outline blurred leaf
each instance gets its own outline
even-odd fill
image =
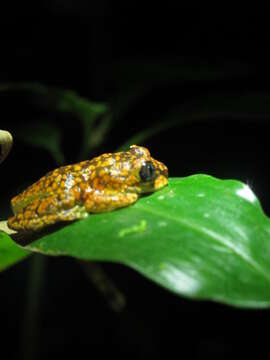
[[[137,104],[139,100],[148,95],[155,89],[165,87],[179,85],[185,88],[196,90],[201,88],[202,84],[227,81],[231,79],[239,79],[239,81],[246,78],[251,79],[256,73],[256,68],[247,63],[246,64],[242,61],[225,61],[221,59],[213,61],[203,61],[194,56],[166,57],[151,57],[145,56],[140,58],[128,57],[121,60],[115,63],[109,64],[104,68],[104,77],[111,80],[115,87],[113,99],[113,104],[114,122],[122,120],[128,110]]]
[[[135,269],[150,279],[178,294],[197,299],[209,299],[233,305],[245,307],[270,307],[270,220],[265,216],[255,195],[247,185],[235,180],[221,180],[205,175],[195,175],[184,178],[171,178],[166,188],[149,196],[143,197],[132,206],[120,210],[102,214],[90,215],[87,219],[75,222],[47,235],[40,234],[40,239],[28,245],[27,249],[50,255],[67,255],[82,259],[120,262]]]
[[[163,84],[175,82],[186,82],[199,83],[207,81],[226,80],[233,78],[242,78],[248,75],[255,74],[256,68],[247,63],[246,64],[242,61],[225,61],[221,59],[213,61],[203,61],[194,56],[186,57],[181,56],[165,57],[153,57],[146,56],[142,57],[128,57],[121,59],[115,63],[109,64],[104,68],[104,76],[111,79],[118,87],[119,91],[125,89],[133,88],[139,84],[144,84],[144,86]]]
[[[4,92],[9,91],[27,91],[37,95],[41,95],[45,97],[45,99],[40,99],[40,105],[51,108],[57,111],[64,112],[68,112],[76,114],[79,118],[83,118],[88,119],[89,122],[93,121],[96,117],[97,113],[98,115],[105,113],[108,109],[106,105],[101,103],[93,102],[82,97],[75,93],[74,91],[50,87],[36,83],[9,83],[5,84],[0,84],[0,91]],[[39,98],[34,98],[38,102]]]
[[[42,122],[34,122],[25,124],[23,128],[18,131],[17,136],[27,143],[33,146],[47,150],[55,160],[59,166],[65,164],[65,158],[63,153],[61,149],[61,132],[59,128],[56,124],[46,121]]]
[[[15,244],[8,235],[3,232],[0,231],[0,271],[2,271],[9,267],[13,265],[30,255],[31,253]]]
[[[80,96],[73,91],[49,87],[35,83],[9,83],[0,85],[0,92],[15,91],[29,92],[35,95],[33,99],[38,106],[43,107],[48,110],[70,113],[75,115],[81,123],[83,128],[81,144],[82,149],[80,154],[80,158],[84,158],[94,146],[101,144],[110,127],[110,123],[111,119],[108,115],[109,109],[107,105],[103,103],[99,103],[91,101]],[[57,155],[58,161],[62,161],[63,159],[57,149]]]
[[[270,118],[270,94],[264,93],[248,93],[246,94],[237,94],[233,95],[223,94],[218,96],[214,95],[203,97],[198,100],[170,110],[160,122],[150,128],[144,129],[133,136],[120,146],[119,150],[127,149],[131,144],[141,144],[150,138],[162,132],[181,125],[194,122],[211,121],[215,122],[226,119],[242,120],[242,119],[256,122],[260,120],[265,120]]]
[[[105,140],[106,136],[108,132],[111,127],[112,121],[112,117],[109,113],[104,116],[100,120],[95,126],[90,129],[88,129],[88,136],[86,137],[86,141],[85,146],[82,147],[82,150],[80,155],[80,159],[84,159],[84,158],[89,156],[89,151],[101,145]],[[85,129],[87,129],[87,124],[85,124]]]

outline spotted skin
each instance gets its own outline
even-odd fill
[[[70,221],[87,217],[91,213],[106,212],[132,204],[143,194],[153,192],[167,185],[168,169],[164,164],[152,158],[148,149],[133,144],[127,152],[107,153],[94,158],[72,165],[64,166],[48,173],[43,177],[20,194],[11,200],[11,204],[14,215],[8,219],[8,225],[11,229],[28,232],[41,230],[45,227],[61,221]]]

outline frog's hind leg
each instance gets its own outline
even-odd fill
[[[74,205],[74,200],[71,198],[61,202],[57,196],[50,196],[43,199],[39,199],[34,201],[18,212],[12,217],[8,219],[8,226],[13,229],[19,231],[37,231],[61,221],[71,221],[89,216],[82,206]]]

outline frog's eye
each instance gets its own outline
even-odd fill
[[[148,161],[143,164],[139,173],[140,177],[142,181],[150,181],[154,179],[155,175],[155,168],[152,162]]]

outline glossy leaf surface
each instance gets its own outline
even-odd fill
[[[86,220],[78,221],[42,237],[28,245],[28,249],[50,255],[67,255],[82,259],[120,262],[133,268],[159,284],[181,295],[198,299],[210,299],[243,307],[270,307],[270,222],[263,212],[257,198],[248,186],[236,180],[221,180],[205,175],[195,175],[185,178],[176,178],[170,179],[168,187],[149,196],[142,198],[132,206],[113,212],[89,216]]]

